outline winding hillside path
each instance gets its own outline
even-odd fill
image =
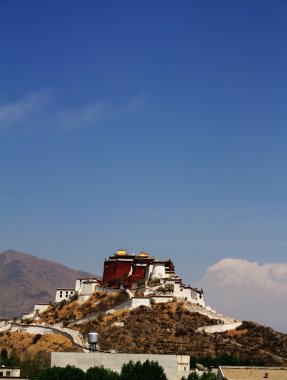
[[[186,308],[191,311],[194,312],[204,315],[211,319],[216,320],[220,323],[211,325],[203,326],[198,328],[197,331],[202,332],[212,333],[223,332],[236,329],[238,327],[242,324],[242,321],[234,320],[236,319],[226,316],[224,316],[215,312],[213,312],[209,310],[196,305],[190,304],[185,304]]]
[[[87,349],[87,347],[81,334],[77,331],[72,329],[66,328],[64,328],[58,325],[48,325],[44,326],[36,325],[24,325],[16,323],[11,323],[10,325],[10,329],[16,331],[24,331],[31,334],[39,334],[43,335],[48,334],[58,334],[67,337],[73,344],[75,346],[82,349]]]

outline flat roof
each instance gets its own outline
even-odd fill
[[[287,380],[287,367],[258,367],[226,366],[220,366],[221,371],[224,377],[225,377],[229,380],[248,380],[246,379],[259,380],[265,379],[274,380]]]

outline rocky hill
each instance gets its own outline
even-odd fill
[[[287,335],[277,332],[270,328],[251,322],[245,322],[235,330],[219,333],[212,333],[198,332],[198,327],[216,324],[217,320],[212,320],[203,315],[187,310],[183,304],[176,302],[166,304],[154,304],[151,309],[143,306],[133,310],[120,311],[106,316],[99,315],[97,320],[78,326],[84,334],[90,331],[98,331],[100,338],[100,345],[103,350],[116,350],[122,352],[174,354],[179,353],[198,357],[218,357],[224,353],[233,357],[248,360],[252,363],[261,363],[267,365],[287,365]]]
[[[287,366],[287,334],[283,334],[253,322],[244,322],[237,329],[219,333],[211,333],[199,332],[197,328],[218,323],[218,321],[210,319],[206,316],[186,309],[184,304],[176,301],[164,304],[153,304],[151,308],[142,306],[132,310],[122,310],[107,315],[103,312],[106,304],[110,306],[118,301],[120,296],[103,294],[98,293],[98,296],[82,304],[78,304],[75,300],[52,306],[40,316],[42,322],[57,323],[62,322],[71,328],[81,331],[85,337],[88,332],[95,331],[99,332],[99,345],[101,350],[136,353],[177,354],[190,355],[194,362],[207,362],[211,365],[228,364],[279,366]],[[0,334],[0,349],[6,347],[10,354],[13,350],[22,358],[24,354],[34,355],[38,352],[63,351],[72,351],[76,349],[67,338],[52,334],[45,335],[6,331]],[[87,310],[98,315],[93,321],[75,324],[70,317],[87,315]]]
[[[44,303],[54,300],[56,288],[61,287],[74,287],[76,278],[81,277],[91,276],[91,274],[80,271],[70,269],[57,263],[26,254],[11,250],[7,250],[0,255],[0,318],[12,318],[16,316],[21,316],[22,313],[31,311],[36,303]]]
[[[223,324],[225,320],[211,319],[202,310],[191,308],[187,301],[180,301],[175,299],[171,302],[158,304],[153,300],[150,307],[141,306],[135,309],[120,310],[106,315],[106,310],[120,304],[128,298],[131,292],[122,291],[118,292],[97,291],[85,302],[81,303],[73,296],[71,300],[51,305],[46,311],[38,315],[33,320],[23,320],[24,324],[31,323],[60,326],[80,331],[86,338],[89,331],[99,332],[99,345],[101,350],[110,351],[138,353],[181,354],[189,355],[201,363],[208,358],[216,358],[217,364],[232,364],[282,366],[287,366],[287,335],[252,322],[244,322],[234,330],[214,333],[205,333],[202,327]],[[0,308],[2,316],[18,315],[33,308],[36,302],[46,302],[54,299],[56,287],[65,287],[74,286],[77,277],[90,276],[89,274],[72,270],[58,264],[14,251],[6,251],[0,255]],[[6,347],[11,354],[15,350],[20,357],[31,346],[29,354],[33,355],[41,351],[69,351],[82,348],[71,346],[69,339],[57,336],[36,334],[35,336],[22,332],[4,329],[0,334],[0,349]]]
[[[75,300],[51,306],[47,311],[41,314],[41,322],[52,324],[61,322],[66,326],[78,330],[85,336],[92,331],[98,331],[100,339],[100,349],[107,351],[114,350],[120,352],[166,354],[175,354],[179,353],[189,355],[197,358],[208,357],[215,358],[223,355],[233,357],[233,364],[243,364],[287,365],[287,334],[279,333],[268,327],[262,326],[253,322],[243,322],[241,326],[234,330],[218,333],[211,333],[201,332],[197,329],[204,326],[217,325],[219,321],[187,309],[184,303],[176,301],[164,304],[152,304],[150,308],[142,306],[132,310],[117,311],[111,314],[105,314],[104,310],[119,302],[124,300],[124,293],[109,294],[100,292],[96,292],[91,298],[84,303],[80,304]],[[77,318],[81,318],[92,313],[95,317],[92,321],[72,322]]]

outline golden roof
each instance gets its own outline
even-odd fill
[[[115,255],[118,256],[122,256],[127,255],[127,251],[124,249],[119,249]]]
[[[139,253],[139,255],[137,256],[142,257],[149,257],[149,254],[143,250]]]

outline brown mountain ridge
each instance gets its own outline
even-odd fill
[[[47,303],[50,301],[54,301],[56,288],[63,287],[74,287],[76,279],[80,277],[86,277],[93,276],[89,273],[75,270],[68,268],[61,264],[9,249],[0,254],[0,318],[11,318],[21,316],[24,312],[28,312],[33,310],[35,304],[40,303]]]

